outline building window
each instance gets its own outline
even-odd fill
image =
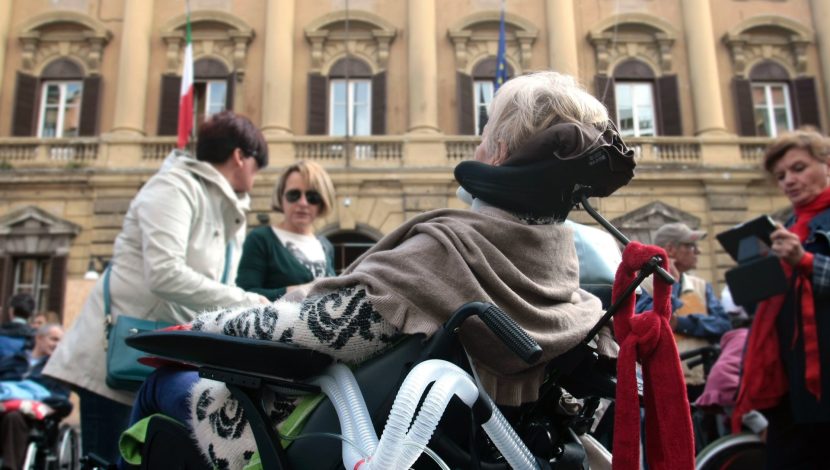
[[[474,96],[475,108],[474,112],[475,128],[475,135],[482,135],[484,127],[487,123],[489,117],[488,112],[489,106],[492,101],[494,93],[494,84],[493,80],[474,80]]]
[[[194,129],[198,129],[199,125],[207,120],[213,115],[226,109],[227,97],[227,79],[221,80],[196,80],[194,83]]]
[[[343,231],[327,235],[328,240],[331,242],[334,248],[334,265],[335,271],[338,275],[353,262],[376,243],[376,240],[362,233],[354,231]]]
[[[655,136],[656,132],[653,82],[615,82],[616,109],[618,126],[621,135],[625,137],[636,137]]]
[[[80,122],[81,99],[83,88],[83,81],[47,81],[42,84],[38,131],[38,137],[54,138],[69,137],[79,136]]]
[[[752,94],[753,108],[756,125],[756,131],[759,136],[777,137],[779,134],[793,129],[793,117],[788,84],[771,82],[763,83],[752,82]]]
[[[36,300],[35,312],[48,305],[51,267],[51,261],[47,258],[17,258],[14,263],[14,274],[12,295],[20,293],[28,293]]]
[[[363,136],[371,134],[371,80],[365,79],[331,79],[330,84],[330,114],[329,133],[333,136]]]

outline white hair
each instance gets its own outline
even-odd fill
[[[571,76],[549,71],[539,71],[516,77],[504,83],[499,89],[490,105],[488,122],[483,133],[483,143],[485,151],[492,156],[498,155],[500,141],[507,145],[508,156],[519,147],[531,136],[557,123],[571,122],[596,125],[600,130],[604,130],[609,117],[606,107],[589,93]]]

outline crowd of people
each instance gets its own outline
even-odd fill
[[[36,381],[51,395],[67,397],[69,387],[79,395],[83,454],[93,453],[111,462],[117,461],[120,432],[149,414],[163,412],[191,426],[205,457],[241,468],[246,450],[256,450],[249,428],[232,436],[218,434],[209,416],[222,413],[230,398],[226,387],[198,377],[197,372],[159,369],[138,392],[113,388],[107,382],[105,314],[134,316],[205,331],[292,343],[323,352],[352,365],[384,350],[402,335],[434,333],[450,313],[466,301],[490,300],[504,309],[542,345],[547,360],[573,347],[603,314],[599,300],[579,287],[600,270],[611,276],[620,256],[598,256],[590,241],[598,236],[579,224],[562,223],[569,207],[546,207],[535,200],[486,192],[461,186],[458,197],[471,204],[469,210],[440,210],[418,215],[380,241],[340,276],[335,276],[332,244],[315,233],[315,221],[331,212],[336,200],[333,183],[323,167],[303,160],[284,169],[273,190],[271,207],[283,215],[275,222],[247,231],[246,216],[256,173],[268,165],[268,146],[261,132],[246,117],[227,111],[213,115],[198,131],[195,156],[175,149],[131,202],[108,267],[66,336],[50,314],[34,314],[34,299],[24,293],[11,297],[7,322],[0,327],[0,381]],[[765,168],[792,204],[795,214],[772,234],[771,254],[780,258],[792,283],[787,293],[755,305],[735,306],[725,288],[719,299],[710,283],[693,274],[706,233],[681,223],[668,223],[654,232],[652,243],[665,249],[672,277],[670,325],[680,352],[720,343],[721,355],[707,379],[701,366],[683,368],[689,401],[700,407],[717,407],[746,420],[756,432],[765,429],[771,468],[817,468],[824,451],[819,442],[830,428],[830,399],[820,391],[830,389],[830,371],[822,371],[822,364],[830,364],[830,322],[826,318],[830,273],[830,143],[815,131],[799,131],[778,139],[766,153]],[[480,146],[475,153],[479,174],[494,178],[516,178],[524,167],[535,172],[549,155],[535,150],[553,142],[561,146],[560,159],[576,158],[599,148],[624,156],[628,153],[602,105],[570,77],[551,72],[538,72],[507,81],[495,95]],[[482,384],[499,405],[515,406],[535,400],[545,369],[518,364],[483,327],[474,329],[461,338],[478,367]],[[28,419],[7,410],[0,425],[4,468],[19,468],[21,433],[27,433]],[[638,313],[654,309],[653,284],[649,278],[642,286],[636,305]],[[600,336],[599,352],[613,358],[616,350],[609,331]],[[754,424],[759,411],[765,416],[760,427]],[[546,196],[553,188],[533,188]]]

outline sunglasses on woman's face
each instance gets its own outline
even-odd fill
[[[318,191],[314,190],[305,191],[305,198],[308,203],[312,205],[322,205],[322,197]],[[285,192],[284,195],[285,199],[290,203],[295,203],[300,200],[303,193],[302,191],[297,189],[293,189]]]

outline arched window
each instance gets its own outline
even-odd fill
[[[472,71],[472,119],[474,123],[474,135],[481,135],[488,120],[488,110],[495,91],[494,87],[496,75],[497,61],[496,57],[488,57],[475,65]],[[508,79],[514,77],[514,72],[510,64],[506,64]],[[464,105],[465,109],[469,109],[469,105]]]
[[[229,78],[230,74],[226,66],[218,60],[207,58],[203,58],[194,62],[194,114],[195,124],[194,129],[198,129],[199,125],[213,115],[226,109],[232,108],[232,94],[233,80]]]
[[[363,136],[372,134],[372,71],[368,64],[358,59],[348,57],[340,59],[331,66],[329,73],[329,113],[328,134],[334,136]]]
[[[772,61],[763,61],[752,68],[749,75],[752,98],[752,108],[755,131],[755,135],[775,137],[784,132],[794,129],[793,109],[791,98],[789,74],[784,67]]]
[[[37,137],[75,137],[79,135],[80,127],[80,112],[83,87],[83,72],[80,66],[68,59],[59,59],[52,62],[45,67],[41,75],[39,114],[37,128]]]
[[[334,262],[336,274],[339,274],[348,266],[376,243],[376,240],[361,232],[355,231],[340,231],[326,236],[334,247]]]
[[[655,78],[654,73],[648,65],[636,59],[629,59],[616,66],[613,73],[617,123],[621,135],[625,137],[641,137],[657,135],[655,96]]]

